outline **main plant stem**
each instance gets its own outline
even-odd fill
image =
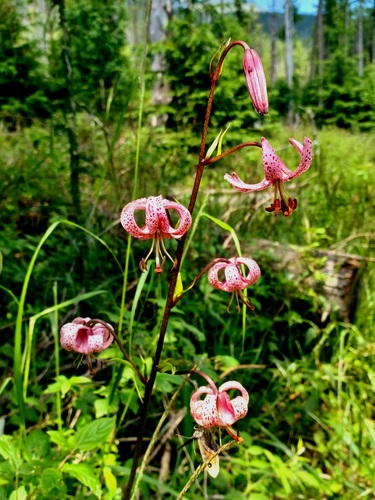
[[[157,345],[149,378],[145,387],[145,391],[139,424],[137,440],[132,467],[124,495],[124,500],[129,500],[134,482],[138,464],[142,451],[142,447],[148,411],[164,343],[166,333],[171,311],[175,304],[174,295],[176,285],[179,272],[186,239],[186,233],[178,242],[174,266],[172,272],[161,326]],[[225,48],[217,65],[211,81],[211,86],[206,111],[202,134],[199,157],[195,179],[188,208],[191,214],[193,214],[205,166],[204,162],[207,137],[207,132],[210,119],[214,94],[220,75],[223,62],[228,52],[233,46],[238,44],[238,42],[233,42]]]

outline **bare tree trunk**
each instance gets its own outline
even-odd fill
[[[358,75],[360,78],[363,77],[364,67],[364,42],[363,37],[364,39],[363,26],[363,9],[362,0],[359,0],[358,9]]]
[[[323,12],[323,0],[319,0],[318,9],[317,19],[317,23],[318,31],[317,29],[318,45],[318,73],[320,81],[320,85],[322,85],[323,72],[324,58],[324,35]]]
[[[294,66],[293,53],[293,9],[292,0],[285,0],[285,14],[284,18],[285,26],[285,39],[286,61],[286,72],[287,82],[290,89],[294,88],[293,87]],[[289,125],[292,125],[294,118],[294,104],[292,99],[289,104],[288,119]]]
[[[166,35],[165,31],[168,22],[172,15],[172,6],[170,0],[153,0],[150,21],[150,42],[157,42],[165,39]],[[157,78],[152,89],[151,102],[154,105],[161,105],[169,103],[171,99],[169,92],[169,88],[164,74],[166,69],[166,64],[164,55],[159,53],[155,53],[151,65],[151,70],[157,74]],[[151,125],[155,127],[164,124],[168,116],[158,114],[151,117]]]
[[[294,66],[293,53],[293,6],[291,0],[285,0],[285,34],[286,56],[286,75],[288,84],[291,88],[293,85]]]
[[[277,76],[277,62],[276,39],[276,21],[277,17],[276,8],[276,0],[273,0],[272,9],[270,20],[270,26],[271,48],[271,62],[270,75],[270,79],[271,85],[275,83]]]
[[[62,60],[65,73],[65,113],[66,128],[69,142],[70,164],[70,186],[74,212],[74,218],[79,220],[81,213],[80,187],[79,178],[79,149],[76,128],[76,109],[73,94],[73,81],[70,54],[70,37],[66,19],[65,8],[65,0],[54,0],[55,5],[59,7],[60,26],[62,33]]]
[[[350,18],[350,6],[349,1],[347,1],[345,7],[345,25],[344,40],[344,44],[345,56],[349,56],[349,38]]]

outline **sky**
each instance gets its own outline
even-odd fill
[[[298,8],[299,13],[304,14],[316,14],[317,8],[318,0],[298,0],[295,2]],[[251,2],[258,6],[260,9],[270,11],[272,8],[273,0],[251,0]],[[282,12],[284,9],[285,0],[275,0],[276,4],[276,10]]]

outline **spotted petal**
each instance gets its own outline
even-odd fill
[[[261,273],[258,264],[253,259],[243,258],[229,258],[230,263],[220,262],[216,264],[209,270],[207,275],[210,285],[217,289],[218,289],[228,292],[238,291],[244,289],[251,284],[252,284],[259,278]],[[248,267],[249,271],[247,276],[245,278],[242,274],[239,264],[243,264]],[[219,272],[224,268],[225,281],[220,281],[219,276]]]
[[[179,203],[165,199],[163,203],[165,209],[170,209],[175,210],[178,214],[180,219],[177,228],[173,228],[168,223],[168,234],[174,238],[177,239],[184,235],[190,227],[192,222],[192,218],[189,210]]]
[[[92,327],[87,326],[82,323],[90,321],[90,318],[76,318],[73,322],[63,325],[60,331],[60,341],[63,348],[69,351],[77,352],[88,355],[96,352],[100,352],[104,350],[113,342],[114,338],[109,329],[105,328],[104,325],[97,324]]]
[[[255,260],[250,258],[241,257],[237,257],[236,260],[237,264],[244,264],[248,269],[249,270],[247,276],[242,280],[246,281],[248,285],[255,283],[259,278],[261,274],[261,271],[259,266]]]
[[[191,414],[195,421],[198,425],[207,428],[216,425],[217,417],[217,411],[216,406],[217,396],[210,387],[201,387],[192,395],[190,403],[190,408]],[[199,399],[202,394],[207,394],[204,400]]]
[[[263,137],[261,138],[262,146],[262,159],[265,177],[268,181],[272,182],[277,179],[284,181],[287,181],[293,173],[288,169],[282,161],[277,155],[275,151],[267,140]]]
[[[121,215],[121,223],[125,230],[134,237],[142,240],[146,240],[152,238],[155,231],[150,230],[146,225],[141,228],[136,222],[134,216],[134,212],[137,210],[146,210],[147,198],[141,198],[127,204],[123,209]]]
[[[228,181],[234,188],[241,192],[248,192],[259,191],[263,190],[267,188],[272,184],[272,180],[269,180],[265,178],[260,182],[256,184],[248,184],[241,180],[237,174],[234,171],[232,175],[226,174],[224,175],[224,179]]]
[[[300,175],[309,169],[311,165],[312,161],[312,142],[309,138],[305,137],[302,145],[297,141],[293,139],[289,139],[290,143],[296,148],[299,153],[301,157],[300,163],[297,168],[289,179],[291,179]]]

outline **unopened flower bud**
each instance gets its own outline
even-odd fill
[[[262,63],[260,57],[256,51],[247,47],[244,52],[243,63],[243,67],[245,76],[245,80],[248,91],[254,107],[257,112],[262,115],[268,113],[268,101],[266,81]]]

